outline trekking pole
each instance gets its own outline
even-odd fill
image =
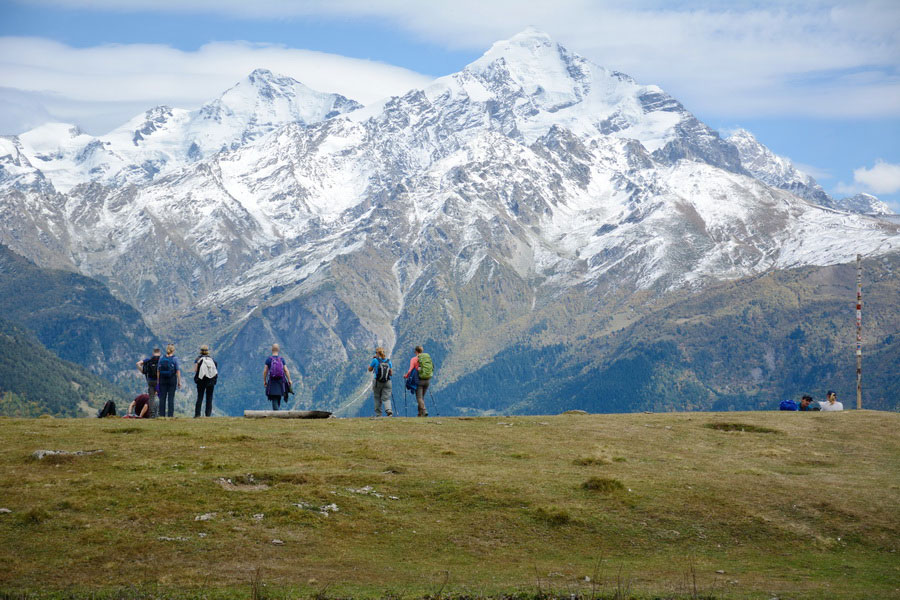
[[[396,415],[397,413],[397,408],[396,403],[394,398],[393,387],[391,389],[391,400],[392,416]]]
[[[433,391],[432,394],[432,403],[434,407],[435,411],[435,416],[440,416],[438,407],[434,393]],[[426,390],[426,394],[427,396],[427,392],[431,389],[429,387],[429,390]],[[423,402],[424,400],[424,394],[423,396]]]

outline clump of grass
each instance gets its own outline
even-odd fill
[[[572,519],[569,513],[563,510],[538,508],[534,513],[537,520],[544,522],[549,525],[556,527],[563,526],[571,523]]]
[[[285,483],[298,485],[308,483],[309,479],[305,474],[299,473],[260,473],[258,474],[248,473],[234,476],[230,478],[232,483],[236,485],[251,485]]]
[[[58,510],[65,511],[80,510],[80,508],[71,502],[67,500],[62,500],[56,504],[55,509]]]
[[[442,455],[449,456],[454,456],[458,454],[455,451],[451,450],[445,450],[441,452]]]
[[[525,453],[515,453],[508,455],[511,457],[509,458],[520,459],[528,459],[533,457],[529,454]]]
[[[730,432],[731,431],[735,431],[757,433],[780,433],[779,430],[771,428],[749,424],[739,423],[708,423],[703,426],[714,430]]]
[[[144,431],[144,429],[140,427],[132,426],[133,427],[110,428],[101,430],[107,433],[118,434],[124,434],[139,433]]]
[[[587,490],[596,491],[602,493],[610,493],[624,489],[624,485],[618,480],[610,478],[592,477],[582,484],[582,488]]]
[[[36,525],[50,518],[50,515],[45,510],[38,508],[33,508],[19,515],[23,525]]]
[[[577,466],[584,466],[605,465],[610,464],[610,461],[602,457],[582,457],[572,460],[573,464]]]

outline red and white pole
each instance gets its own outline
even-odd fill
[[[856,263],[857,261],[857,292],[856,315],[857,342],[856,349],[856,360],[857,366],[856,370],[857,376],[857,389],[856,393],[857,405],[857,409],[862,409],[861,378],[861,360],[862,356],[861,347],[861,325],[862,303],[862,294],[861,296],[862,284],[861,255],[857,254]]]

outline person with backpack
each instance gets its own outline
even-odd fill
[[[157,376],[159,389],[160,407],[159,413],[161,417],[174,417],[174,401],[176,389],[181,389],[182,385],[182,376],[179,362],[175,355],[175,346],[169,343],[166,348],[166,355],[160,358],[157,364]]]
[[[408,371],[404,376],[404,379],[408,379],[415,371],[418,377],[418,383],[415,392],[418,408],[418,417],[427,417],[428,415],[424,401],[434,370],[433,366],[433,362],[429,354],[425,353],[422,346],[416,346],[414,350],[415,354],[410,361],[410,367]]]
[[[157,398],[158,374],[158,363],[161,352],[159,347],[154,347],[151,357],[138,361],[137,366],[138,370],[145,376],[147,383],[147,391],[150,401],[150,414],[151,418],[155,418],[159,416],[159,407]]]
[[[200,348],[200,355],[195,359],[194,372],[194,379],[197,389],[197,397],[194,418],[200,417],[200,413],[203,401],[204,393],[206,400],[205,417],[211,417],[214,387],[216,385],[218,372],[217,363],[209,354],[209,347],[203,344]]]
[[[279,356],[280,348],[277,343],[272,345],[271,356],[266,359],[263,373],[264,387],[267,397],[272,404],[272,410],[279,410],[283,395],[285,398],[292,387],[291,377],[283,358]]]
[[[391,401],[392,386],[391,382],[392,370],[392,364],[390,359],[386,357],[384,347],[376,347],[375,354],[368,368],[368,372],[374,372],[373,388],[375,416],[379,418],[382,414],[382,406],[384,406],[386,416],[390,417],[393,416]]]

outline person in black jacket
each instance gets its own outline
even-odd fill
[[[197,388],[197,398],[195,406],[195,418],[200,417],[200,413],[204,395],[205,393],[206,401],[205,416],[210,418],[212,410],[213,394],[217,379],[218,371],[217,362],[209,355],[209,349],[207,345],[203,345],[200,349],[200,354],[195,361],[194,370],[194,378]]]

